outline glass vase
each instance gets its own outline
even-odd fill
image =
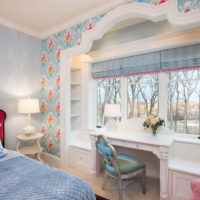
[[[152,131],[152,135],[155,136],[157,135],[157,127],[151,127]]]

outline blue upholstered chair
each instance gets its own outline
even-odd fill
[[[105,173],[105,179],[103,183],[102,188],[103,190],[107,180],[107,176],[112,176],[110,177],[118,178],[119,186],[119,197],[121,200],[122,196],[122,181],[124,180],[131,179],[137,176],[140,176],[141,180],[142,190],[145,195],[146,189],[146,185],[145,181],[146,177],[146,171],[145,164],[129,155],[125,154],[117,154],[114,148],[108,141],[105,136],[101,135],[99,135],[96,144],[98,150],[101,156],[104,161]]]

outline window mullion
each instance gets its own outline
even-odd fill
[[[120,88],[121,96],[121,120],[127,120],[127,105],[128,107],[127,102],[127,94],[128,96],[127,89],[127,78],[123,77],[121,77],[121,84]]]
[[[168,108],[167,104],[168,96],[168,79],[167,74],[163,73],[160,73],[159,76],[159,116],[164,119],[167,124],[167,114]]]

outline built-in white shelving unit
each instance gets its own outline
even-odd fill
[[[71,66],[70,75],[70,94],[71,105],[70,109],[71,127],[71,131],[81,129],[82,127],[82,68],[77,66]]]

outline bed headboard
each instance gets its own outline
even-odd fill
[[[2,143],[2,144],[4,148],[5,143],[4,130],[4,122],[6,118],[6,114],[5,111],[4,111],[0,109],[0,139]]]

